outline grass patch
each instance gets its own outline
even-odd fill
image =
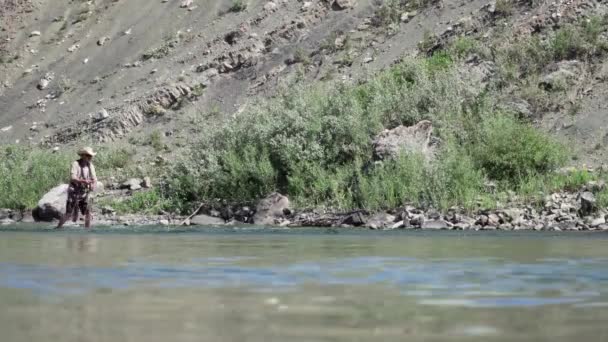
[[[157,215],[162,211],[165,206],[166,200],[161,195],[159,191],[155,189],[152,189],[147,191],[140,191],[136,192],[131,196],[122,200],[103,200],[98,204],[101,206],[109,206],[115,210],[119,214],[128,214],[133,213],[142,214]]]

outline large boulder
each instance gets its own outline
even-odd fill
[[[404,153],[422,153],[427,159],[431,159],[434,153],[434,149],[432,145],[431,138],[433,127],[431,121],[423,120],[413,126],[406,127],[402,125],[390,130],[385,130],[376,137],[373,142],[374,152],[374,157],[378,160],[393,159]]]
[[[65,213],[67,197],[68,185],[66,184],[62,184],[52,189],[42,197],[42,199],[38,202],[37,207],[33,209],[32,214],[35,221],[49,222],[60,218]]]
[[[597,209],[596,199],[593,193],[588,191],[584,191],[586,192],[581,192],[578,197],[578,198],[580,205],[580,212],[581,216],[587,216],[592,214],[596,212],[598,208]]]
[[[564,61],[553,64],[548,67],[548,72],[542,79],[539,85],[547,90],[566,90],[573,86],[580,78],[583,74],[584,68],[581,62],[575,60],[571,61]]]
[[[275,219],[283,217],[289,213],[289,200],[287,197],[275,192],[260,201],[256,207],[256,212],[253,218],[253,223],[260,225],[271,225],[275,224]]]
[[[10,209],[4,209],[0,208],[0,220],[5,219],[11,218],[12,216],[12,210]]]

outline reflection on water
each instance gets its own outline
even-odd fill
[[[53,234],[0,232],[0,328],[8,341],[31,341],[54,336],[62,341],[283,341],[287,340],[316,341],[391,340],[570,341],[576,339],[602,340],[608,336],[604,323],[608,316],[608,241],[602,236],[576,236],[512,235],[502,236],[450,234],[329,235],[323,234],[90,234],[79,232]]]

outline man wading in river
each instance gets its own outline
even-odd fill
[[[73,222],[77,221],[79,210],[85,217],[85,227],[90,228],[92,216],[89,201],[89,193],[95,189],[97,179],[94,166],[91,161],[95,154],[90,147],[86,147],[78,152],[80,159],[72,163],[71,170],[70,183],[68,189],[68,194],[66,206],[66,213],[60,220],[57,228],[61,228],[68,219],[72,217]]]

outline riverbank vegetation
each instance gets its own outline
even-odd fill
[[[285,194],[300,208],[328,208],[342,210],[361,208],[372,210],[390,209],[407,204],[443,210],[456,206],[470,210],[497,207],[516,196],[525,203],[540,203],[546,194],[562,190],[576,190],[591,180],[608,179],[608,174],[558,170],[569,163],[572,154],[567,145],[533,126],[533,118],[504,106],[503,100],[509,97],[522,98],[530,103],[534,115],[540,113],[549,100],[556,105],[567,89],[545,89],[538,84],[545,65],[575,58],[588,63],[608,52],[605,42],[598,38],[608,25],[608,19],[597,17],[576,25],[566,25],[542,40],[535,37],[501,39],[489,45],[472,37],[457,38],[430,57],[409,58],[374,76],[356,83],[329,81],[310,85],[300,82],[291,83],[275,97],[259,101],[227,122],[218,123],[184,149],[184,153],[169,165],[153,167],[160,185],[155,189],[112,204],[120,212],[158,211],[189,212],[199,202],[251,203],[273,191]],[[61,153],[54,154],[14,147],[0,149],[0,207],[32,207],[43,193],[66,177],[69,158]],[[373,139],[384,130],[414,124],[428,119],[434,127],[432,155],[403,153],[396,158],[381,160],[374,157]],[[121,169],[124,175],[134,171],[125,171],[133,155],[127,149],[98,154],[97,164],[101,174]],[[475,72],[467,68],[467,61],[473,56],[491,62],[493,72],[489,81],[473,85],[465,76]],[[598,197],[599,205],[608,206],[608,191],[604,190]]]

